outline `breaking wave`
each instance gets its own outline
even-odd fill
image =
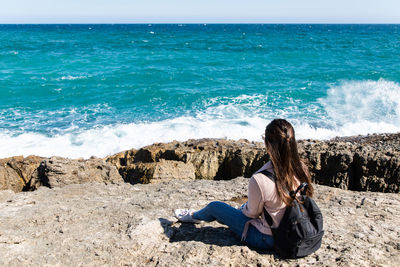
[[[19,155],[62,156],[71,158],[96,156],[101,157],[132,148],[137,148],[157,142],[168,142],[174,140],[182,141],[193,138],[224,138],[237,140],[243,138],[254,141],[261,141],[261,135],[266,125],[271,119],[279,117],[287,118],[295,127],[297,138],[328,139],[338,136],[361,135],[373,133],[396,132],[400,131],[400,85],[394,82],[381,79],[377,81],[347,81],[329,87],[326,96],[313,103],[301,108],[298,100],[289,97],[284,101],[286,105],[275,106],[270,96],[260,94],[213,98],[202,103],[202,107],[192,116],[187,115],[161,121],[132,123],[126,124],[102,125],[85,130],[74,128],[53,136],[48,136],[38,133],[28,132],[16,135],[6,131],[0,132],[0,157]]]

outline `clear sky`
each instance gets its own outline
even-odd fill
[[[134,0],[0,0],[0,23],[400,23],[400,0],[144,0],[140,1]]]

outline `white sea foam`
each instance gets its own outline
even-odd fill
[[[57,79],[58,80],[72,80],[85,79],[88,77],[84,76],[73,76],[69,75],[67,76],[63,76]]]
[[[396,132],[400,131],[400,85],[394,82],[381,79],[377,81],[357,81],[345,82],[338,86],[332,86],[328,91],[327,97],[319,100],[327,114],[328,121],[332,134],[327,134],[326,138],[337,136],[344,136],[361,134],[391,132]]]
[[[265,124],[265,120],[255,117],[245,121],[226,119],[219,119],[210,121],[206,121],[191,117],[179,117],[179,118],[150,123],[126,124],[110,126],[105,126],[100,128],[50,137],[34,133],[26,133],[16,136],[11,136],[8,134],[0,134],[0,145],[2,149],[0,152],[0,158],[15,155],[22,155],[26,156],[32,154],[44,156],[49,156],[56,155],[74,158],[79,157],[83,157],[87,158],[93,155],[101,157],[107,155],[131,148],[137,148],[157,142],[166,142],[174,140],[182,141],[191,138],[217,137],[233,139],[239,139],[247,136],[251,139],[260,139],[260,126]]]
[[[400,85],[394,82],[388,81],[382,79],[377,81],[346,82],[338,87],[331,87],[328,91],[328,97],[320,100],[325,109],[330,117],[341,124],[363,121],[378,122],[387,122],[387,123],[400,125]]]
[[[168,142],[174,140],[182,141],[192,138],[202,138],[206,137],[236,139],[245,138],[256,141],[261,141],[261,135],[266,125],[271,119],[279,117],[287,118],[295,127],[297,138],[329,139],[338,136],[344,136],[373,133],[394,132],[400,132],[400,84],[384,80],[376,81],[358,81],[346,82],[330,87],[325,98],[319,99],[319,106],[311,104],[304,110],[300,110],[296,99],[285,99],[287,107],[278,109],[268,95],[243,95],[236,97],[213,98],[206,101],[194,116],[183,116],[172,119],[153,122],[146,122],[103,126],[84,131],[77,128],[72,128],[62,134],[50,137],[35,133],[26,133],[15,136],[8,132],[0,132],[0,158],[15,155],[22,155],[26,156],[32,154],[47,156],[57,155],[71,158],[96,156],[101,157],[132,148],[137,148],[157,142]],[[309,112],[314,116],[308,118]]]

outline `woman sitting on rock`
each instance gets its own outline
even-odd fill
[[[248,202],[242,205],[240,209],[236,209],[225,203],[217,201],[211,202],[204,208],[198,211],[186,209],[179,209],[175,210],[175,216],[182,222],[198,223],[202,221],[210,222],[216,220],[220,223],[226,225],[249,246],[259,249],[273,249],[274,241],[272,235],[271,229],[264,216],[263,209],[265,208],[273,219],[272,228],[278,227],[285,212],[286,206],[292,202],[288,192],[294,190],[302,183],[306,181],[309,185],[306,192],[309,197],[312,197],[313,191],[309,172],[307,167],[299,157],[297,147],[294,130],[291,124],[283,119],[275,119],[267,125],[263,138],[266,146],[266,150],[269,155],[271,160],[250,178],[248,190]],[[265,170],[275,175],[275,182],[260,172]]]

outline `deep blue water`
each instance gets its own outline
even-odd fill
[[[400,131],[400,25],[289,25],[191,24],[185,25],[165,24],[143,25],[0,25],[0,153],[0,157],[22,154],[57,155],[76,157],[102,156],[133,147],[137,148],[152,143],[206,137],[259,140],[265,126],[272,118],[281,117],[288,119],[295,127],[298,138],[315,138],[324,139],[336,136]]]

